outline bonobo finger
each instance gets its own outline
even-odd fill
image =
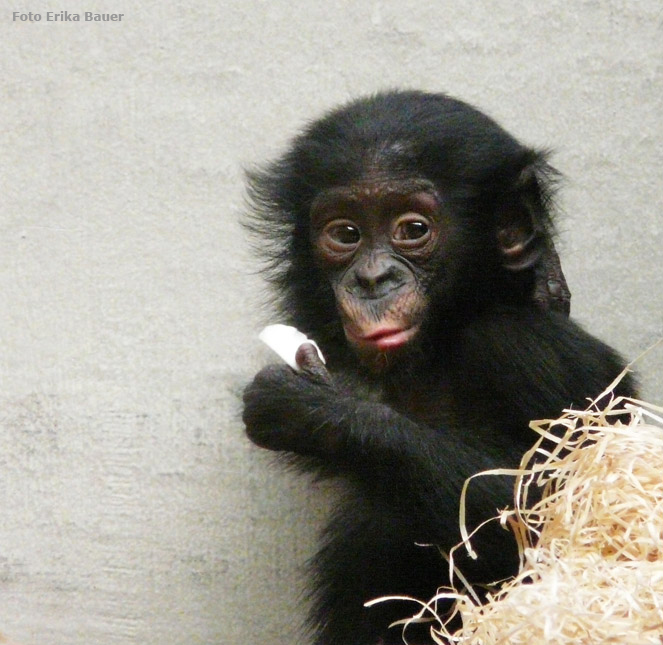
[[[305,342],[298,347],[295,357],[297,364],[303,372],[321,382],[327,384],[331,384],[331,378],[328,371],[322,362],[315,346],[311,343]]]
[[[570,306],[571,294],[561,267],[559,257],[552,242],[548,247],[536,269],[536,281],[534,297],[534,301],[541,309],[556,311],[565,315],[570,316]]]

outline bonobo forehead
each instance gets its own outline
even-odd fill
[[[393,173],[385,172],[381,173],[374,173],[367,177],[352,181],[347,184],[323,189],[314,200],[312,210],[317,211],[340,204],[360,204],[387,200],[391,197],[400,198],[416,194],[421,196],[430,195],[432,206],[437,200],[437,192],[434,184],[429,180],[397,175]]]
[[[381,172],[413,174],[435,180],[468,180],[472,183],[484,181],[488,176],[517,162],[525,148],[490,118],[466,103],[444,95],[409,91],[397,91],[384,93],[354,101],[331,112],[311,125],[298,141],[305,166],[297,169],[319,186],[346,184],[352,180]]]

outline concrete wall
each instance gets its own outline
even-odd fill
[[[298,599],[304,561],[311,553],[329,490],[283,473],[243,438],[237,392],[268,357],[254,337],[266,317],[256,312],[262,288],[237,222],[243,207],[242,166],[274,156],[300,125],[323,109],[364,92],[398,85],[448,91],[478,104],[529,143],[555,148],[555,163],[566,175],[560,249],[574,296],[573,311],[582,323],[632,357],[663,336],[663,178],[663,10],[659,0],[550,2],[293,0],[111,1],[95,5],[34,0],[0,10],[0,155],[0,630],[27,644],[87,645],[292,643],[302,612]],[[663,401],[663,348],[640,363],[648,399]],[[121,22],[46,22],[46,12],[64,10],[72,12],[99,11],[123,13]],[[42,22],[12,21],[13,9],[42,14]]]

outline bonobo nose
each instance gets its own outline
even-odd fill
[[[392,261],[383,260],[368,263],[355,269],[355,276],[356,295],[366,298],[379,298],[383,297],[392,291],[399,288],[404,283],[404,278],[402,270]]]

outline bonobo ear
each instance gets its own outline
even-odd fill
[[[502,257],[502,264],[507,270],[518,271],[530,268],[539,261],[546,248],[547,228],[549,217],[547,210],[547,191],[541,178],[537,177],[537,162],[530,165],[520,172],[511,190],[500,198],[496,211],[496,232],[498,247]],[[541,165],[546,166],[545,161],[540,161]]]

